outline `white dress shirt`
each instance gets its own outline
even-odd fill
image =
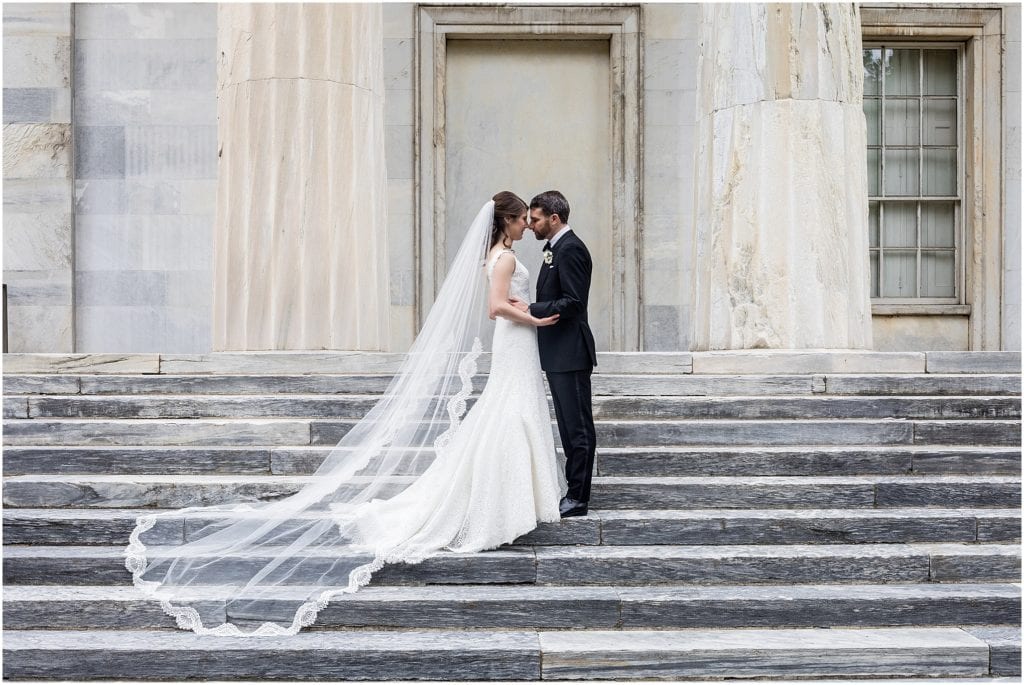
[[[565,224],[558,233],[549,240],[551,248],[553,248],[558,240],[567,232],[571,230],[569,225]]]

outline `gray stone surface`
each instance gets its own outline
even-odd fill
[[[309,418],[361,418],[380,400],[380,396],[345,396],[341,397],[307,396],[252,396],[230,397],[185,395],[170,397],[116,397],[108,396],[54,397],[33,397],[28,400],[32,418],[278,418],[282,417]]]
[[[658,478],[594,477],[591,505],[597,509],[783,508],[801,509],[831,507],[860,508],[907,506],[971,506],[994,507],[1019,505],[1020,480],[1009,476],[896,476],[744,477],[664,477]],[[128,478],[114,475],[32,475],[6,477],[3,496],[6,506],[33,507],[153,507],[166,508],[237,501],[268,501],[295,493],[308,481],[309,476],[225,475],[158,475]],[[411,476],[395,476],[396,488],[409,481]]]
[[[599,513],[602,545],[670,544],[797,544],[896,543],[918,541],[955,542],[974,542],[977,538],[977,516],[970,510],[940,510],[918,509],[894,510],[728,510],[604,511]],[[1012,516],[1013,510],[1001,510],[1004,516]]]
[[[3,475],[33,474],[180,475],[217,474],[271,474],[271,449],[197,447],[193,448],[165,447],[69,447],[53,446],[49,447],[7,447],[4,451]]]
[[[776,375],[637,375],[595,374],[593,381],[594,396],[616,395],[653,396],[805,395],[822,392],[834,395],[936,395],[940,396],[1003,395],[1020,395],[1020,375],[998,374],[901,375]],[[82,394],[172,394],[176,393],[203,394],[329,393],[368,394],[383,392],[392,377],[388,374],[250,375],[178,375],[163,373],[156,376],[86,376],[82,378]],[[474,378],[474,387],[482,387],[487,377],[482,374]],[[815,382],[818,378],[827,383],[827,389],[819,389]],[[48,394],[68,394],[59,390],[41,392]]]
[[[914,421],[914,444],[1001,445],[1021,445],[1021,427],[1019,421],[970,421],[939,420],[935,421]]]
[[[97,374],[104,373],[123,374],[127,373],[144,374],[160,373],[160,357],[156,354],[104,354],[6,353],[3,357],[5,375],[9,373],[24,374],[83,373]]]
[[[684,448],[605,447],[598,445],[595,474],[603,476],[715,476],[736,475],[747,476],[897,474],[1019,474],[1021,451],[1016,447],[926,446],[882,446],[872,447],[822,446],[799,449],[780,447],[702,447]],[[278,447],[271,450],[271,472],[280,475],[297,475],[314,472],[334,445],[307,447]],[[111,455],[110,470],[114,473],[122,462]]]
[[[55,94],[52,89],[38,88],[5,88],[3,95],[3,123],[40,123],[49,121],[52,113]]]
[[[3,528],[5,544],[16,545],[127,545],[129,536],[134,529],[137,517],[152,513],[152,510],[133,510],[83,509],[71,510],[8,508],[3,512]],[[174,544],[184,542],[184,523],[182,519],[163,518],[157,521],[153,528],[145,535],[150,544]]]
[[[474,554],[442,553],[418,565],[390,565],[374,576],[373,585],[468,584],[616,585],[692,583],[702,585],[846,582],[863,583],[980,582],[1012,582],[1020,577],[1020,545],[936,544],[855,545],[627,546],[511,547]],[[5,547],[4,582],[9,584],[60,585],[131,584],[123,565],[123,546],[111,547],[40,546],[32,547]],[[309,572],[318,575],[324,571],[310,567]],[[929,577],[929,561],[934,572]]]
[[[131,420],[51,420],[10,420],[4,427],[4,445],[11,445],[192,445],[296,445],[309,444],[310,425],[308,421],[298,420],[175,421]]]
[[[815,510],[700,509],[651,511],[592,510],[589,516],[566,519],[556,523],[543,523],[515,544],[545,545],[660,545],[821,544],[933,542],[1013,542],[1021,539],[1019,510],[905,509],[883,510]],[[85,544],[112,545],[125,543],[137,517],[153,510],[129,509],[6,508],[3,519],[6,544],[77,545]],[[182,540],[181,523],[161,518],[157,527],[166,527],[166,540]],[[210,516],[192,515],[187,526],[190,538],[213,520]]]
[[[23,397],[3,397],[3,418],[28,418],[28,400]]]
[[[50,375],[17,375],[4,373],[3,378],[3,386],[5,394],[27,395],[32,394],[55,394],[66,395],[79,393],[80,387],[78,377],[66,377]]]
[[[1021,351],[993,351],[947,352],[936,351],[926,353],[928,373],[1021,373]]]
[[[4,505],[10,507],[82,507],[175,508],[235,502],[264,502],[276,500],[295,493],[308,481],[303,478],[247,476],[151,476],[146,478],[126,479],[115,476],[14,476],[6,479],[3,496]]]
[[[903,419],[988,418],[1020,418],[1020,399],[1015,397],[904,398],[900,397],[833,397],[819,396],[804,398],[772,397],[730,398],[659,397],[652,401],[644,398],[622,397],[598,398],[594,403],[594,419],[666,419],[689,418],[716,419],[849,419],[898,417]]]
[[[990,649],[990,667],[992,676],[1021,676],[1021,630],[1019,626],[999,626],[971,627],[964,629],[971,635],[986,642]]]
[[[1021,378],[1019,374],[955,374],[899,375],[840,374],[826,376],[826,392],[830,394],[853,395],[1021,395]]]
[[[595,479],[591,503],[595,508],[616,509],[653,509],[723,507],[823,507],[829,505],[845,507],[860,507],[871,506],[874,496],[871,477],[857,478],[826,477],[793,479],[769,477],[664,477],[658,478],[602,477]]]
[[[841,398],[831,397],[786,398],[778,397],[735,398],[657,397],[595,397],[593,403],[594,418],[598,420],[631,419],[820,419],[901,418],[905,419],[1020,418],[1020,399],[1012,397],[902,398],[856,397]],[[30,398],[31,417],[199,418],[299,417],[304,418],[361,418],[380,400],[381,396],[348,394],[341,396],[296,394],[283,395],[256,395],[228,396],[195,394],[171,396],[43,396]]]
[[[580,585],[674,583],[709,584],[851,582],[922,582],[928,579],[928,554],[905,545],[833,545],[739,546],[718,545],[714,546],[697,546],[537,548],[537,583]]]
[[[57,585],[130,585],[133,579],[124,566],[124,545],[112,547],[90,546],[63,546],[5,547],[3,570],[5,584]],[[371,585],[472,584],[531,584],[536,582],[535,551],[529,547],[505,547],[499,550],[468,554],[441,553],[417,565],[394,565],[386,567],[374,575]],[[312,582],[313,578],[331,577],[325,574],[333,565],[333,560],[343,553],[322,557],[320,565],[311,564],[303,570],[309,575],[298,574],[294,579],[296,584]],[[265,564],[265,560],[249,559],[247,563],[261,567]],[[334,579],[339,584],[347,584],[347,573]]]
[[[823,445],[854,444],[861,445],[910,443],[913,436],[912,423],[899,420],[851,421],[803,420],[799,421],[686,420],[682,421],[620,421],[596,424],[598,444],[609,446],[647,445],[651,446],[712,445]]]
[[[585,587],[534,586],[417,586],[365,587],[355,594],[338,596],[318,615],[315,629],[381,628],[552,629],[782,627],[912,625],[973,625],[1020,621],[1020,587],[1013,585],[972,584],[876,585]],[[68,587],[8,585],[4,590],[4,629],[148,629],[173,627],[173,621],[160,610],[158,604],[131,586],[85,586]],[[213,593],[195,591],[196,601],[208,596],[209,614],[220,611],[219,623],[224,620],[223,603],[214,599]],[[303,588],[284,588],[274,594],[282,599],[303,594]],[[260,611],[275,617],[270,599]]]
[[[847,373],[925,373],[925,352],[826,351],[748,350],[737,351],[703,352],[693,352],[693,373],[819,373],[824,374]]]
[[[11,631],[4,636],[4,677],[18,679],[115,679],[129,672],[134,678],[157,679],[335,680],[342,676],[347,680],[448,680],[455,676],[467,680],[536,680],[540,678],[540,656],[537,634],[506,632],[431,632],[375,633],[307,632],[291,637],[261,638],[255,642],[166,631],[135,631],[127,635],[122,631]]]
[[[879,628],[868,630],[844,629],[819,630],[809,629],[747,630],[597,632],[553,632],[540,634],[544,678],[619,679],[661,679],[731,677],[951,676],[985,675],[988,671],[988,649],[982,641],[955,628]]]
[[[1004,474],[1021,473],[1021,453],[1016,447],[1002,448],[997,447],[987,448],[977,448],[966,446],[962,449],[946,448],[942,450],[928,449],[913,453],[913,472],[927,474],[951,473]]]
[[[595,422],[598,444],[606,447],[645,446],[726,445],[855,445],[910,444],[914,438],[913,423],[903,420],[864,420],[860,421],[810,420],[776,421],[708,420],[691,419],[683,420]],[[351,422],[315,420],[311,424],[312,445],[334,444],[344,436],[351,426]],[[988,429],[1005,443],[1013,426],[1011,421]],[[934,442],[921,439],[921,443]]]
[[[397,371],[405,357],[401,353],[368,353],[345,351],[332,352],[285,352],[185,354],[161,354],[161,372],[167,374],[256,374],[277,375],[300,374],[391,374]],[[478,369],[485,373],[490,356],[484,353],[478,363]]]
[[[920,543],[911,546],[930,555],[931,565],[930,576],[933,581],[944,582],[960,582],[969,578],[975,581],[1019,581],[1021,574],[1021,557],[1019,545],[978,544],[965,546],[953,544],[935,543]]]
[[[306,394],[325,393],[364,394],[383,393],[392,378],[392,375],[245,375],[231,376],[219,375],[199,376],[162,374],[153,376],[82,377],[82,394],[106,395],[179,394],[197,395],[214,394],[222,395],[241,394]],[[482,387],[484,376],[474,377],[474,387]]]
[[[993,622],[1020,622],[1020,587],[1013,585],[972,584],[939,584],[731,586],[715,587],[637,587],[620,589],[622,628],[788,627],[912,625],[966,625]]]
[[[811,376],[802,375],[706,375],[678,374],[651,374],[647,375],[600,373],[592,377],[592,390],[595,395],[675,396],[686,395],[703,396],[805,394],[812,392]]]
[[[1018,511],[1015,515],[1009,512],[1005,515],[994,512],[988,516],[979,516],[977,523],[977,538],[979,542],[986,542],[1021,541],[1021,519]]]
[[[104,629],[124,631],[143,629],[176,629],[175,620],[164,612],[158,602],[144,596],[132,586],[85,586],[81,587],[27,586],[11,586],[4,592],[4,601],[8,611],[4,617],[4,630],[67,630]],[[211,601],[206,603],[198,602],[193,605],[200,613],[205,624],[218,624],[224,622],[226,615],[223,601]]]
[[[883,630],[947,627],[975,641],[982,673],[1013,673],[1019,652],[1020,605],[1020,443],[1004,439],[1020,426],[1016,374],[752,373],[745,375],[636,373],[636,360],[622,359],[624,373],[595,374],[599,443],[591,515],[539,526],[507,548],[470,555],[441,554],[419,565],[387,567],[359,592],[335,599],[301,635],[363,636],[376,629],[399,639],[423,629],[436,636],[459,629],[465,636],[531,634],[537,658],[566,658],[548,677],[608,678],[823,677],[937,675],[937,658],[962,667],[975,661],[948,644],[867,638]],[[8,419],[5,426],[4,601],[6,635],[108,631],[122,640],[120,650],[62,651],[52,640],[36,653],[16,649],[23,668],[49,668],[57,653],[75,666],[51,676],[80,679],[120,673],[139,660],[138,635],[190,636],[132,586],[122,554],[136,517],[157,508],[207,502],[263,501],[293,493],[331,450],[338,436],[389,384],[388,355],[372,355],[368,375],[340,369],[329,353],[302,353],[232,361],[232,355],[211,355],[192,373],[161,373],[159,356],[150,373],[106,372],[81,355],[5,376],[5,406],[28,406],[51,412],[148,416],[210,414],[210,418]],[[186,521],[172,516],[146,535],[157,544],[178,543],[195,535],[211,518],[198,514]],[[601,646],[602,631],[614,631],[615,649],[541,650],[539,641],[568,629],[573,640]],[[272,660],[258,648],[222,661],[226,678],[244,677],[253,663]],[[444,669],[425,652],[408,655],[403,677],[430,678]],[[250,617],[227,613],[221,600],[198,596],[207,624],[230,618],[252,628]],[[301,587],[288,587],[260,607],[271,613],[285,611]],[[807,637],[785,645],[752,639],[762,627],[774,638],[802,627]],[[293,411],[300,420],[224,418]],[[168,665],[209,656],[171,648]],[[636,648],[626,642],[653,630],[656,642]],[[855,419],[856,412],[897,414],[894,420]],[[988,446],[955,434],[1004,436]],[[361,654],[355,672],[387,657]],[[297,666],[299,677],[338,677]],[[784,420],[785,412],[835,418]],[[501,643],[491,643],[487,658],[498,662]],[[906,417],[967,415],[969,420]],[[765,417],[749,420],[710,418],[724,415]],[[990,412],[1008,412],[1012,417],[994,421]],[[854,628],[860,647],[844,638]],[[831,635],[828,649],[813,641]]]
[[[948,476],[922,476],[899,480],[879,480],[876,486],[876,506],[883,507],[933,506],[942,502],[954,506],[997,506],[1004,507],[1020,505],[1021,485],[1018,479],[1005,480],[1003,476],[976,476],[970,477]]]

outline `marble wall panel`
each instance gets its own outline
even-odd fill
[[[76,351],[198,353],[211,350],[212,228],[215,211],[217,167],[216,60],[216,4],[129,3],[76,5],[74,114],[77,149],[75,189],[76,233],[76,300],[79,337]]]
[[[1021,350],[1021,306],[1021,271],[1021,163],[1021,64],[1022,60],[1021,41],[1021,6],[1017,4],[1003,5],[1004,49],[1003,59],[1004,151],[1004,239],[1003,244],[1004,266],[1001,350]]]
[[[73,274],[71,259],[73,224],[71,97],[71,61],[72,5],[67,3],[6,3],[3,7],[3,99],[4,103],[3,150],[4,199],[3,278],[8,294],[8,318],[6,322],[10,352],[73,352],[75,341],[72,312]]]
[[[642,6],[644,31],[642,43],[644,70],[643,78],[644,136],[642,256],[643,349],[652,351],[685,350],[689,348],[688,261],[693,230],[692,215],[696,90],[698,83],[698,33],[701,17],[699,4],[646,4]]]
[[[414,142],[416,133],[414,75],[415,23],[416,5],[412,3],[385,3],[382,8],[385,91],[385,152],[387,167],[387,197],[390,298],[390,350],[401,351],[410,348],[416,332],[415,313],[415,276],[417,267],[415,257],[415,203]]]

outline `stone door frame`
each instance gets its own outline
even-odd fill
[[[642,331],[642,300],[640,264],[642,180],[641,169],[641,90],[640,6],[594,7],[510,6],[418,6],[416,14],[415,123],[415,198],[416,322],[421,327],[443,279],[446,269],[445,254],[434,246],[444,245],[446,220],[445,187],[445,92],[448,39],[549,39],[553,40],[606,39],[610,42],[612,117],[612,265],[597,265],[613,270],[610,345],[613,351],[640,351]]]

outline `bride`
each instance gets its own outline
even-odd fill
[[[180,627],[200,634],[242,636],[291,635],[310,624],[335,595],[354,592],[386,564],[416,564],[442,551],[475,552],[506,544],[535,528],[538,521],[559,521],[558,501],[566,490],[564,471],[556,455],[538,354],[536,327],[554,324],[558,316],[539,319],[508,304],[509,297],[529,302],[529,274],[511,248],[527,229],[527,203],[505,190],[483,206],[469,228],[420,333],[379,402],[347,432],[301,489],[287,498],[265,503],[213,505],[139,516],[124,556],[136,587],[160,603]],[[489,375],[476,403],[467,410],[489,320],[494,320]]]

